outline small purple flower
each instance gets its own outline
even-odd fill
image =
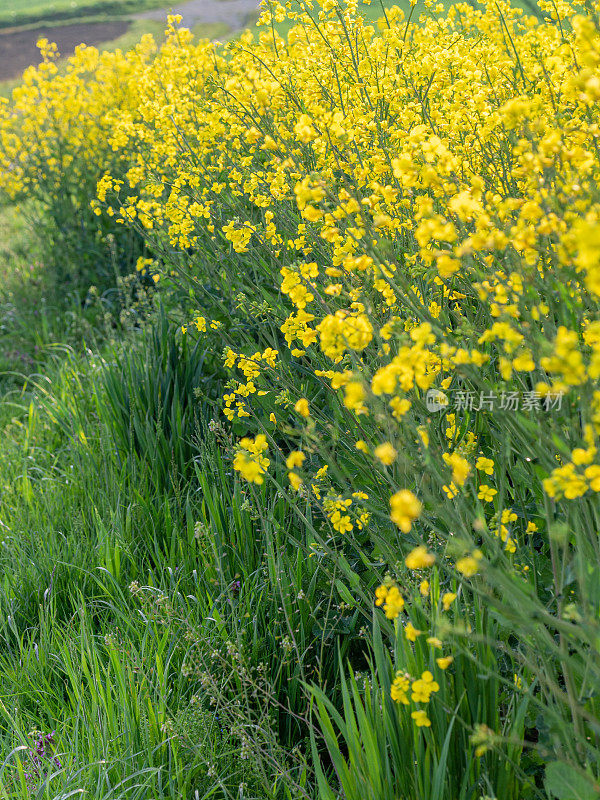
[[[56,730],[46,734],[39,732],[33,733],[33,745],[29,750],[29,759],[31,767],[31,771],[25,774],[27,783],[33,788],[40,780],[44,778],[52,767],[59,768],[63,768],[58,756],[54,755],[54,741]]]

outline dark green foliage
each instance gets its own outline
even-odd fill
[[[137,458],[144,466],[149,480],[155,487],[163,489],[176,486],[189,475],[201,441],[207,434],[208,426],[219,391],[221,374],[217,359],[202,346],[202,340],[190,346],[188,338],[178,336],[163,312],[152,328],[146,332],[134,348],[126,347],[114,352],[114,359],[109,362],[102,374],[102,390],[98,395],[97,414],[112,438],[120,461],[129,456]]]

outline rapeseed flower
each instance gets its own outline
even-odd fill
[[[377,446],[374,451],[375,456],[385,465],[391,465],[395,460],[397,456],[397,451],[390,442],[386,442]]]
[[[444,611],[448,611],[451,605],[457,597],[456,593],[451,592],[447,592],[442,595],[442,602]]]
[[[381,585],[376,591],[376,606],[383,606],[386,617],[391,620],[396,619],[404,608],[404,599],[396,586],[389,586]]]
[[[402,490],[394,494],[390,499],[391,519],[404,533],[408,533],[412,529],[412,524],[419,516],[423,506],[413,493],[408,490]]]
[[[396,702],[405,705],[409,705],[408,693],[410,686],[410,676],[404,672],[398,671],[391,687],[391,698]]]
[[[493,501],[494,497],[497,493],[496,489],[485,484],[480,484],[478,491],[478,499],[484,500],[485,502],[489,502]]]
[[[417,710],[411,713],[411,718],[414,720],[417,727],[431,727],[431,722],[424,710]]]
[[[428,552],[426,546],[420,545],[412,550],[405,559],[405,563],[408,568],[414,570],[422,569],[431,566],[435,561],[435,555]]]
[[[439,691],[439,685],[434,679],[432,674],[428,669],[422,673],[421,678],[414,680],[411,685],[411,699],[415,702],[419,702],[428,703],[432,693]]]
[[[404,632],[407,640],[411,642],[415,642],[419,635],[423,632],[415,628],[411,622],[408,622],[404,628]]]
[[[310,415],[308,400],[305,398],[300,398],[296,403],[294,407],[295,411],[303,417],[307,419]]]

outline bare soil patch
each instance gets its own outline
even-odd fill
[[[79,44],[98,45],[114,39],[126,32],[130,24],[127,20],[101,22],[77,23],[60,26],[43,26],[28,30],[18,30],[0,31],[0,81],[9,80],[17,77],[29,66],[39,64],[41,59],[35,43],[43,36],[56,43],[61,56],[71,55]]]

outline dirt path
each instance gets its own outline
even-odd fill
[[[163,21],[168,13],[180,14],[183,18],[181,24],[187,28],[199,24],[224,23],[228,25],[235,31],[243,28],[249,16],[258,10],[258,0],[188,0],[188,2],[180,3],[174,3],[170,8],[150,11],[136,15],[136,19],[150,19]]]
[[[29,30],[10,30],[0,32],[0,81],[9,80],[18,76],[29,66],[40,64],[41,58],[35,43],[43,36],[57,43],[59,52],[64,55],[70,55],[82,41],[89,45],[97,45],[116,38],[126,32],[130,23],[126,20],[108,22],[67,24],[55,27],[41,27]]]

